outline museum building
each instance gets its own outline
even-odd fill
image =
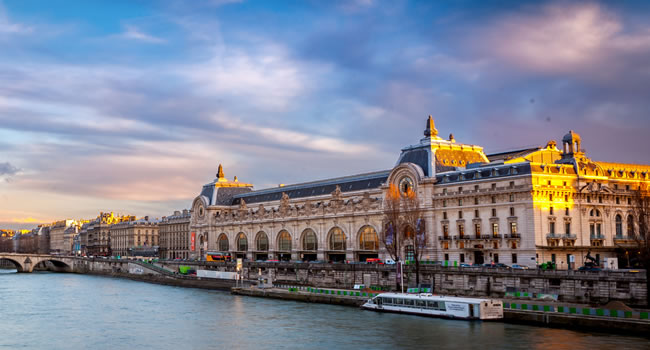
[[[383,205],[390,183],[404,191],[413,190],[419,199],[426,230],[426,245],[420,260],[441,261],[458,264],[506,263],[533,267],[543,262],[554,261],[559,269],[575,268],[582,265],[588,252],[601,263],[614,264],[621,249],[633,245],[635,233],[634,195],[638,189],[648,190],[650,166],[591,161],[582,149],[580,136],[571,130],[562,140],[562,150],[554,140],[544,146],[486,155],[481,146],[458,143],[451,134],[448,139],[440,138],[431,116],[427,120],[423,138],[416,144],[403,148],[395,166],[388,170],[258,190],[251,184],[226,179],[220,164],[216,180],[205,185],[192,204],[190,215],[190,256],[203,259],[206,252],[221,252],[248,260],[365,261],[369,258],[391,258],[379,239],[385,222]],[[401,256],[409,260],[413,248],[406,241]]]

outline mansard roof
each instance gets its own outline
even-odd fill
[[[532,148],[527,148],[514,150],[503,152],[488,154],[487,157],[490,162],[499,161],[505,161],[510,160],[515,158],[524,157],[529,154],[540,150],[540,147],[530,147]]]
[[[455,182],[471,181],[485,179],[496,179],[511,176],[526,174],[531,174],[531,165],[525,161],[524,163],[510,164],[496,163],[454,171],[443,172],[436,175],[436,182],[441,184]]]
[[[271,188],[234,195],[232,205],[239,205],[242,199],[248,204],[280,200],[285,192],[291,199],[327,195],[332,193],[339,185],[341,192],[346,192],[366,190],[379,188],[387,180],[391,170],[384,170],[375,172],[335,178]]]

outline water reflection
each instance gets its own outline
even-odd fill
[[[272,348],[291,349],[384,349],[429,347],[439,349],[568,349],[647,348],[648,340],[639,338],[597,334],[496,323],[455,321],[400,315],[375,313],[354,308],[235,296],[222,292],[155,285],[127,280],[84,275],[44,273],[30,274],[0,274],[0,327],[5,330],[0,339],[0,348],[45,348],[49,349],[116,348],[200,349],[215,348],[260,349]]]

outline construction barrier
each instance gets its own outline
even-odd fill
[[[506,309],[516,310],[533,311],[559,313],[590,316],[603,317],[611,317],[647,320],[649,319],[649,312],[643,312],[619,310],[615,310],[596,308],[563,306],[515,303],[510,303],[504,302],[503,307]]]
[[[529,298],[546,300],[550,299],[554,300],[558,300],[558,295],[556,294],[539,293],[519,292],[506,292],[504,297],[509,298]]]
[[[350,290],[337,290],[317,288],[312,287],[300,286],[279,285],[275,285],[276,288],[286,289],[290,292],[297,292],[302,291],[317,294],[331,295],[344,296],[357,297],[372,298],[380,293],[373,293],[365,292]]]

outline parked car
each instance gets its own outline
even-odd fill
[[[514,264],[510,267],[513,269],[528,270],[529,268],[529,267],[516,264]]]
[[[367,258],[366,261],[367,264],[383,264],[382,260],[378,258]]]
[[[384,264],[389,265],[393,265],[397,263],[394,260],[390,259],[386,259],[384,263]]]
[[[465,263],[461,263],[459,266],[462,268],[470,267],[474,267],[472,265]]]

